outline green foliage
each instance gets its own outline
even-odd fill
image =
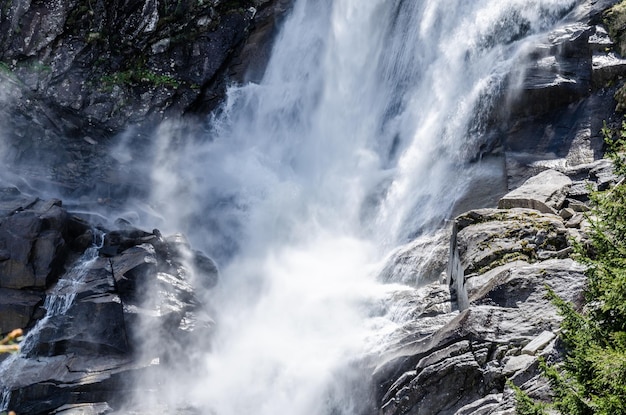
[[[516,403],[516,415],[546,415],[547,404],[543,403],[536,402],[532,399],[518,387],[511,382],[509,380],[507,383],[510,388],[514,391]]]
[[[615,43],[615,48],[619,54],[626,57],[626,0],[622,0],[604,12],[603,17],[603,22],[609,32],[610,37]],[[626,111],[626,84],[616,91],[614,97],[617,104],[616,111]]]
[[[626,84],[622,86],[614,93],[614,98],[616,102],[616,106],[615,110],[618,112],[624,112],[626,109]]]
[[[39,61],[35,61],[28,64],[28,67],[31,71],[36,72],[46,72],[48,73],[52,71],[52,67],[43,63]]]
[[[557,365],[542,364],[544,372],[551,382],[555,396],[553,407],[563,414],[574,415],[626,415],[626,185],[622,180],[608,190],[593,192],[591,196],[592,208],[588,217],[591,224],[588,245],[576,245],[576,259],[587,265],[586,275],[588,279],[585,309],[581,312],[549,290],[548,295],[564,319],[561,325],[561,337],[565,345],[566,351],[563,362]],[[607,144],[607,155],[614,163],[616,174],[620,177],[626,176],[626,122],[616,135],[605,125],[603,131]]]
[[[130,85],[147,84],[155,86],[163,86],[173,88],[178,88],[181,84],[181,82],[170,76],[156,73],[144,68],[139,68],[141,69],[128,70],[101,77],[101,80],[105,87],[109,88],[115,85]]]
[[[626,53],[626,1],[622,0],[604,12],[603,17],[603,22],[608,29],[611,39],[615,40],[617,50],[623,57]]]
[[[0,62],[0,72],[1,72],[5,74],[12,74],[12,72],[11,68],[8,64],[4,62]]]
[[[37,60],[21,60],[23,61],[15,62],[12,64],[5,62],[0,61],[0,73],[10,78],[14,81],[19,82],[19,80],[15,74],[15,70],[20,69],[26,69],[29,73],[42,74],[49,73],[52,71],[52,67]]]

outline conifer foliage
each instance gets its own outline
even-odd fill
[[[550,297],[564,319],[561,326],[561,335],[566,351],[563,362],[556,365],[543,364],[544,373],[551,381],[555,396],[553,407],[561,413],[570,415],[626,415],[626,184],[623,179],[626,175],[626,122],[616,137],[607,127],[603,128],[608,148],[607,155],[614,163],[615,173],[622,179],[609,189],[591,192],[591,206],[588,218],[591,224],[587,243],[577,245],[576,259],[587,266],[587,276],[586,305],[579,311],[550,291]]]

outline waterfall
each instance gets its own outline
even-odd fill
[[[221,266],[221,284],[209,296],[217,323],[216,333],[202,345],[195,373],[168,383],[163,394],[216,415],[267,414],[356,414],[366,409],[358,396],[358,376],[359,359],[380,347],[385,318],[393,325],[396,318],[376,314],[375,304],[395,289],[414,289],[382,284],[377,277],[391,251],[419,236],[428,235],[444,226],[455,205],[482,174],[481,152],[488,147],[489,115],[500,102],[517,55],[533,37],[552,28],[576,5],[576,0],[365,0],[297,0],[277,40],[263,82],[231,87],[223,107],[207,121],[206,133],[182,139],[176,125],[161,125],[155,140],[152,204],[164,220],[160,227],[166,230],[185,230],[195,245],[216,256]]]

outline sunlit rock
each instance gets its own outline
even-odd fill
[[[386,353],[374,376],[381,413],[387,415],[452,413],[463,414],[479,414],[487,408],[492,413],[506,414],[515,412],[515,396],[506,384],[507,379],[538,397],[547,397],[548,381],[540,377],[537,356],[557,358],[555,333],[562,318],[547,297],[547,287],[551,287],[558,296],[578,306],[582,303],[585,278],[583,266],[568,258],[570,251],[568,239],[572,234],[560,216],[531,209],[512,208],[508,209],[485,209],[470,211],[456,218],[450,248],[449,284],[453,302],[462,312],[426,336],[406,335],[407,341],[395,343]]]
[[[546,170],[529,179],[520,186],[506,195],[499,201],[498,206],[500,209],[523,208],[534,209],[544,213],[556,213],[563,205],[568,191],[572,184],[571,178],[555,170]]]

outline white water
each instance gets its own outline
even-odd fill
[[[76,262],[57,282],[54,286],[51,292],[47,294],[44,302],[45,316],[41,321],[44,322],[46,318],[59,315],[65,315],[73,304],[76,297],[77,293],[81,291],[79,287],[84,282],[84,278],[99,255],[99,251],[104,241],[104,235],[97,235],[98,241],[91,246],[87,248],[80,258]],[[31,330],[31,333],[36,333],[37,330]]]
[[[364,408],[347,365],[380,348],[389,327],[371,316],[373,304],[395,288],[378,283],[376,276],[389,252],[414,236],[436,230],[449,216],[456,200],[463,196],[480,165],[467,162],[477,156],[486,128],[484,119],[504,85],[517,51],[524,45],[522,38],[548,29],[576,2],[572,0],[430,0],[416,1],[372,0],[298,0],[282,31],[263,82],[232,88],[223,111],[212,119],[207,137],[196,137],[192,145],[182,145],[175,126],[161,126],[153,172],[155,209],[164,217],[163,231],[187,230],[195,246],[218,258],[222,267],[220,285],[210,297],[218,327],[214,337],[204,345],[197,374],[168,383],[162,398],[169,392],[176,405],[193,405],[205,413],[221,415],[263,414],[357,414]]]

